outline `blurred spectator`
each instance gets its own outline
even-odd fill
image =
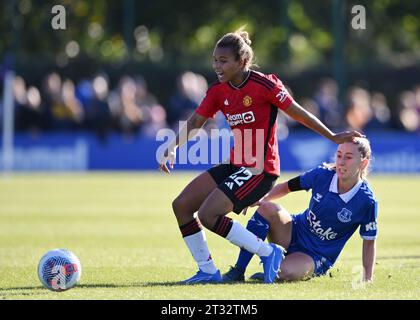
[[[118,120],[118,126],[126,136],[130,136],[136,133],[144,120],[144,115],[140,107],[136,103],[136,84],[133,78],[129,76],[124,76],[119,80],[118,88],[111,93],[109,100],[111,112]]]
[[[143,113],[144,123],[142,128],[141,133],[151,137],[155,137],[158,130],[167,127],[167,120],[166,122],[167,115],[165,110],[162,105],[160,105],[156,97],[148,91],[147,83],[143,77],[138,76],[136,79],[136,101]]]
[[[390,127],[391,111],[387,103],[387,99],[386,99],[385,95],[379,92],[373,92],[371,96],[371,101],[370,105],[372,110],[372,117],[366,125],[366,129],[385,129]]]
[[[176,129],[178,126],[178,121],[186,120],[197,107],[204,97],[208,88],[208,84],[206,80],[203,76],[189,71],[180,74],[177,80],[177,86],[176,91],[173,95],[170,100],[168,114],[168,120],[170,125]]]
[[[41,91],[34,85],[27,85],[22,76],[16,76],[13,83],[13,97],[15,105],[15,130],[36,133],[48,130],[77,130],[82,129],[94,132],[101,141],[106,141],[109,132],[121,132],[128,137],[133,137],[138,134],[154,137],[157,131],[170,125],[173,130],[177,130],[180,121],[186,120],[202,101],[208,88],[207,81],[203,76],[187,70],[178,76],[176,84],[176,92],[170,97],[168,107],[164,108],[153,94],[149,92],[146,80],[141,76],[134,77],[125,75],[120,78],[116,87],[112,88],[107,74],[99,73],[91,78],[83,79],[76,84],[71,79],[63,79],[57,72],[48,73],[43,82]],[[340,129],[344,126],[362,131],[396,127],[411,132],[420,132],[420,85],[400,93],[397,105],[389,107],[386,95],[380,92],[370,92],[359,86],[350,87],[347,92],[345,115],[341,105],[338,101],[338,89],[334,80],[327,78],[321,80],[318,88],[312,98],[297,99],[301,105],[333,129]],[[299,124],[279,111],[278,116],[278,139],[286,139],[289,132],[299,128]],[[215,118],[206,122],[205,128],[208,132],[213,128],[223,129],[228,127],[225,117],[219,112]],[[292,91],[286,86],[292,96]]]
[[[420,131],[420,116],[417,107],[416,94],[411,91],[405,91],[400,94],[398,108],[398,121],[400,125],[404,130],[412,132]]]
[[[321,117],[319,105],[316,102],[316,101],[310,98],[302,98],[300,102],[301,106],[306,110],[311,113],[318,118],[320,118]]]
[[[108,102],[109,87],[107,74],[97,74],[92,81],[86,80],[81,81],[77,86],[77,97],[81,102],[85,113],[84,128],[90,130],[94,131],[102,142],[106,141],[107,134],[111,128],[111,114]]]
[[[15,111],[15,126],[16,130],[20,131],[21,130],[25,130],[26,128],[27,127],[20,123],[22,123],[22,113],[24,113],[24,109],[26,108],[27,100],[26,84],[23,78],[22,77],[17,75],[14,79],[13,84],[13,96]]]
[[[337,84],[332,78],[326,78],[322,79],[318,88],[314,95],[314,102],[318,105],[319,109],[319,119],[326,124],[329,128],[339,128],[342,126],[343,118],[343,108],[338,99],[338,88]]]
[[[144,126],[142,129],[142,134],[144,134],[150,137],[156,137],[156,133],[161,129],[166,128],[168,125],[166,119],[166,112],[164,108],[159,104],[155,104],[151,106],[150,105],[149,114],[149,120]]]
[[[68,79],[63,82],[59,74],[53,71],[52,73],[48,74],[44,80],[43,87],[43,92],[42,96],[46,110],[44,114],[48,115],[48,128],[61,131],[64,130],[72,130],[79,128],[84,118],[84,112],[79,100],[75,97],[75,86],[72,80]]]
[[[414,91],[416,103],[416,109],[420,117],[420,84],[419,84],[415,86]]]
[[[112,117],[118,121],[118,126],[124,134],[129,137],[140,132],[143,134],[154,135],[159,129],[167,126],[166,119],[166,111],[158,102],[155,96],[148,91],[146,81],[140,75],[134,79],[130,76],[125,75],[121,78],[118,85],[118,88],[110,93],[108,101]]]
[[[351,128],[363,132],[367,124],[373,118],[373,113],[370,104],[370,95],[368,91],[360,87],[355,86],[349,89],[347,95],[347,108],[345,116],[345,120],[349,128]]]
[[[76,90],[74,82],[70,79],[66,79],[63,83],[62,88],[62,96],[64,104],[64,108],[62,110],[61,116],[60,120],[67,126],[72,129],[76,128],[80,126],[84,120],[85,114],[83,107],[80,101],[76,96]]]

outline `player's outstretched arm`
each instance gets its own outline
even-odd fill
[[[170,143],[168,147],[165,151],[159,163],[159,169],[166,173],[170,173],[170,168],[172,171],[176,156],[176,151],[178,147],[186,143],[190,137],[190,131],[201,128],[207,120],[207,118],[200,115],[194,112],[188,119],[181,129],[179,131],[174,140]],[[168,162],[169,164],[169,169],[168,166]]]
[[[363,240],[362,259],[363,266],[364,270],[363,280],[367,282],[372,282],[373,280],[374,267],[376,258],[376,241],[374,240]]]
[[[351,130],[335,134],[328,128],[315,116],[306,110],[296,102],[294,100],[291,105],[283,111],[288,115],[295,120],[330,140],[338,144],[346,142],[352,142],[355,138],[360,137],[364,137],[364,135],[355,130]]]
[[[261,202],[266,201],[270,201],[281,198],[287,195],[290,191],[288,186],[288,182],[287,181],[279,184],[278,184],[270,190],[270,192],[259,201]]]
[[[278,199],[285,196],[289,193],[291,192],[288,186],[288,181],[275,185],[263,198],[260,199],[260,200],[249,206],[250,207],[260,206],[262,202]],[[243,215],[246,215],[248,208],[247,206],[242,212]]]

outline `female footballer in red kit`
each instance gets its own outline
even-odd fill
[[[234,136],[234,146],[231,151],[229,162],[217,165],[202,173],[190,182],[171,204],[184,240],[198,266],[198,273],[181,283],[185,284],[208,283],[218,283],[222,281],[221,273],[215,266],[208,247],[203,226],[228,240],[241,248],[258,255],[263,263],[265,283],[274,283],[283,257],[283,248],[273,243],[267,243],[257,237],[239,223],[226,216],[232,211],[238,214],[245,208],[255,203],[270,191],[280,173],[280,165],[277,141],[277,113],[279,109],[295,120],[328,139],[338,144],[363,136],[358,131],[349,131],[334,134],[318,119],[299,105],[289,94],[280,80],[274,74],[264,74],[251,69],[254,57],[248,33],[242,30],[224,35],[217,43],[213,53],[213,67],[218,79],[208,90],[203,100],[171,143],[160,160],[160,170],[169,173],[174,164],[177,148],[187,142],[190,131],[202,127],[208,118],[213,118],[219,110],[225,115]]]

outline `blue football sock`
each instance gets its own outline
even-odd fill
[[[246,229],[252,232],[258,237],[264,241],[266,239],[269,229],[269,224],[267,220],[263,217],[256,211],[253,216],[248,222]],[[253,256],[254,255],[245,249],[241,249],[236,263],[236,267],[244,271],[245,271],[247,267]]]

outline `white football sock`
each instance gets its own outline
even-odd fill
[[[270,245],[242,226],[239,222],[233,221],[232,227],[226,238],[232,243],[240,247],[245,249],[250,252],[256,254],[260,256],[266,256],[270,255],[273,249]]]
[[[273,251],[273,249],[268,243],[264,242],[263,242],[259,248],[256,254],[261,257],[266,257],[270,255]]]
[[[219,270],[215,266],[211,257],[208,247],[204,230],[201,231],[189,236],[183,238],[192,255],[194,259],[197,263],[200,270],[207,273],[214,274]]]

